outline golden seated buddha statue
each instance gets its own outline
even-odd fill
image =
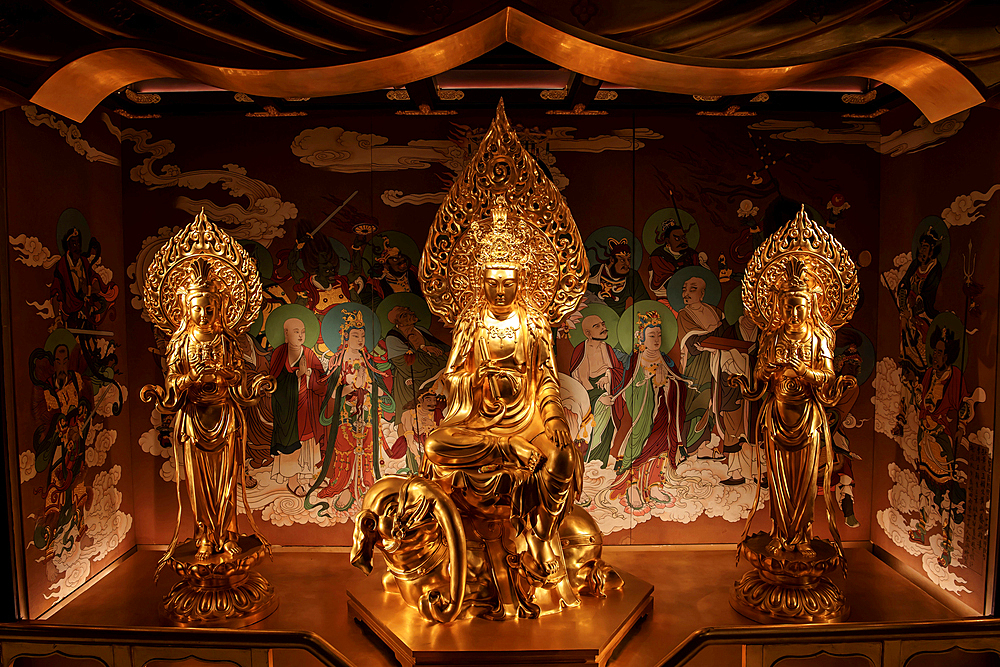
[[[600,559],[600,532],[591,518],[573,504],[582,486],[582,462],[564,416],[552,344],[552,328],[577,307],[586,285],[589,267],[578,229],[561,194],[516,139],[500,104],[495,120],[478,151],[441,206],[428,237],[420,267],[422,287],[431,309],[454,330],[452,352],[441,377],[448,404],[443,422],[428,436],[417,480],[386,482],[367,500],[355,533],[355,563],[368,570],[373,549],[381,548],[390,564],[421,561],[427,566],[394,571],[395,588],[429,620],[449,621],[466,615],[498,619],[533,617],[578,605],[580,592],[598,596],[622,585],[621,577]],[[446,539],[451,580],[441,580],[443,551],[432,542]],[[424,559],[401,559],[399,551],[407,549],[427,555]],[[419,577],[424,591],[417,603],[413,582]],[[428,531],[426,522],[437,522],[443,530]]]

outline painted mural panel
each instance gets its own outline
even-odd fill
[[[989,160],[980,159],[997,142],[995,110],[981,109],[942,121],[941,140],[926,143],[927,152],[882,159],[883,186],[880,294],[881,326],[876,374],[875,429],[880,452],[874,485],[878,527],[873,539],[972,608],[982,611],[987,561],[994,422],[993,395],[996,379],[996,340],[997,230],[989,222],[996,214],[995,194],[1000,190],[1000,175]],[[906,131],[916,113],[909,111],[886,116],[884,126],[895,136]],[[928,124],[920,117],[913,125],[918,130]]]
[[[7,173],[8,243],[18,457],[29,614],[34,618],[79,587],[134,544],[130,454],[131,436],[126,413],[128,390],[124,334],[119,161],[117,140],[107,129],[100,114],[80,128],[31,106],[5,113],[7,160],[18,168]]]
[[[521,141],[567,197],[587,247],[592,271],[584,301],[554,332],[564,407],[586,467],[582,503],[594,514],[611,543],[736,542],[752,504],[767,501],[766,479],[752,429],[756,414],[730,386],[729,378],[749,374],[755,359],[756,331],[742,315],[738,286],[743,267],[757,244],[805,204],[867,267],[877,246],[878,156],[865,145],[792,144],[756,118],[715,119],[660,115],[550,116],[512,112]],[[438,377],[450,351],[451,333],[431,316],[416,279],[416,266],[436,207],[487,129],[491,114],[461,116],[320,116],[226,120],[151,120],[119,129],[129,161],[125,194],[126,242],[131,292],[137,296],[144,266],[159,245],[201,208],[224,225],[256,256],[267,295],[263,312],[244,342],[245,363],[276,375],[280,390],[253,413],[247,495],[273,541],[280,544],[348,544],[362,494],[381,474],[419,468],[424,440],[447,410]],[[862,387],[830,414],[837,436],[837,499],[855,539],[867,539],[872,426],[871,383],[875,315],[873,301],[837,339],[837,369],[858,376]],[[168,439],[169,426],[145,407],[132,412],[141,449],[136,476],[158,482],[136,485],[144,515],[139,540],[157,543],[169,536],[175,469]],[[134,298],[129,317],[145,355],[132,363],[135,384],[156,380],[164,341],[155,339]],[[874,267],[860,275],[866,290],[874,295],[878,278]]]

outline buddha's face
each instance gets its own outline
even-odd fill
[[[209,294],[197,294],[189,299],[189,314],[196,327],[203,330],[208,330],[214,328],[218,320],[218,307],[215,298]]]
[[[806,326],[808,311],[808,299],[798,296],[790,296],[783,299],[782,310],[782,314],[787,330],[794,332],[801,332]]]
[[[485,297],[492,311],[503,313],[510,311],[516,298],[519,280],[518,273],[515,269],[507,268],[487,268],[483,275],[483,286]]]

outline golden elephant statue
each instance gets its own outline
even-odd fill
[[[424,618],[433,622],[447,623],[457,619],[472,606],[483,606],[486,601],[476,592],[482,587],[475,582],[484,572],[483,545],[478,541],[468,542],[460,513],[451,499],[435,482],[419,476],[389,475],[376,482],[366,494],[362,508],[356,518],[351,563],[368,574],[372,572],[375,549],[384,555],[387,566],[382,582],[385,591],[400,594],[408,605],[417,609]],[[604,598],[608,591],[622,588],[623,581],[620,575],[601,558],[603,546],[601,531],[594,520],[583,508],[574,507],[561,524],[559,532],[569,583],[577,594]]]
[[[374,551],[376,547],[384,555],[388,570],[383,577],[383,587],[388,592],[398,592],[409,605],[419,610],[422,616],[429,621],[447,623],[457,619],[465,604],[467,562],[465,533],[460,514],[451,499],[433,482],[418,476],[389,475],[376,482],[366,493],[362,508],[356,518],[351,558],[351,563],[368,574],[372,572]]]

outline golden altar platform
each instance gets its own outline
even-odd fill
[[[607,661],[608,667],[647,667],[657,663],[694,632],[706,627],[757,626],[731,608],[728,600],[733,583],[751,566],[734,567],[734,547],[606,547],[605,557],[618,569],[639,574],[656,588],[656,611],[634,626]],[[273,560],[264,559],[258,570],[275,586],[283,602],[272,615],[249,627],[253,629],[310,631],[328,640],[357,666],[392,667],[399,664],[393,652],[368,627],[356,622],[348,612],[349,592],[366,581],[365,574],[350,565],[347,549],[277,548]],[[155,587],[149,583],[161,550],[139,550],[103,572],[93,583],[58,606],[55,612],[42,620],[46,623],[116,627],[161,627],[158,612],[160,600],[178,578],[167,571]],[[847,547],[846,554],[851,570],[849,578],[837,578],[852,606],[851,621],[863,623],[954,619],[960,616],[887,565],[864,547]],[[689,663],[692,667],[716,667],[741,664],[740,646],[714,646],[703,651]],[[320,667],[319,660],[301,651],[275,650],[273,660],[274,667]],[[478,624],[492,633],[505,623]],[[376,583],[384,570],[381,565],[368,578]],[[577,618],[565,612],[554,617]]]
[[[554,664],[605,666],[614,651],[633,627],[653,609],[653,585],[619,569],[625,583],[624,589],[609,591],[607,598],[582,597],[580,606],[536,619],[493,621],[475,618],[446,625],[430,623],[417,616],[400,596],[384,592],[379,578],[372,576],[346,589],[349,615],[369,628],[389,647],[403,667],[454,667],[468,665],[500,665],[537,666]]]

